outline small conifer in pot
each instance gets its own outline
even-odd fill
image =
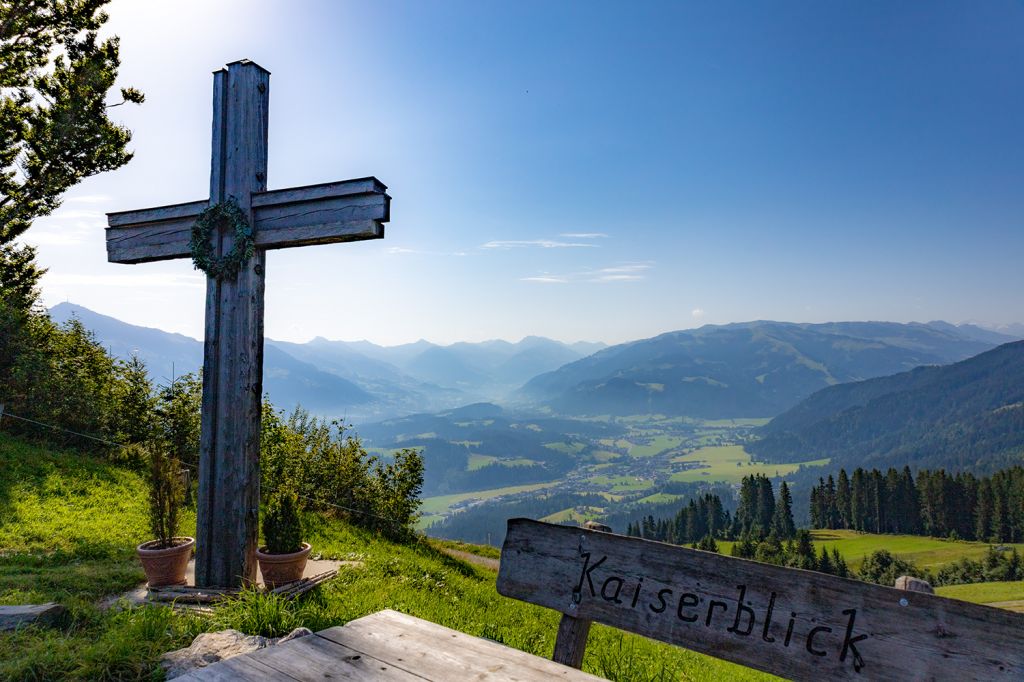
[[[151,587],[185,584],[186,570],[195,542],[193,537],[177,536],[180,509],[184,500],[184,491],[180,476],[180,463],[170,455],[165,444],[157,441],[147,444],[144,448],[148,463],[149,503],[149,521],[151,531],[156,538],[138,546],[137,551]]]
[[[303,541],[303,527],[298,508],[298,499],[294,491],[285,489],[274,493],[269,498],[263,514],[261,525],[265,545],[259,548],[257,554],[264,583],[268,588],[301,579],[312,546]]]

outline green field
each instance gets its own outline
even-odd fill
[[[494,456],[471,453],[468,460],[467,470],[472,471],[480,469],[499,460]]]
[[[630,457],[650,457],[661,453],[666,450],[678,447],[682,442],[683,438],[664,436],[657,436],[652,438],[650,444],[636,445],[630,448],[629,453]]]
[[[637,504],[664,504],[678,501],[684,498],[684,496],[660,492],[642,498],[637,500]]]
[[[624,476],[594,476],[588,480],[595,485],[602,486],[607,492],[632,492],[644,490],[651,487],[650,481],[636,478],[636,477],[622,475]]]
[[[570,521],[582,522],[588,520],[599,518],[604,511],[603,509],[595,507],[584,507],[582,512],[573,507],[556,512],[540,519],[542,521],[553,523],[564,523]]]
[[[541,483],[507,487],[423,498],[420,509],[422,515],[416,526],[420,529],[425,528],[435,521],[441,519],[450,512],[452,506],[469,499],[488,499],[504,495],[538,490],[556,485],[556,481],[555,482]]]
[[[755,463],[741,445],[725,445],[704,447],[694,452],[674,458],[672,462],[702,462],[705,466],[672,474],[671,480],[684,482],[705,481],[719,481],[737,484],[744,477],[756,474],[764,474],[770,476],[785,476],[791,474],[801,466],[820,466],[828,463],[829,459],[821,459],[807,462],[783,464]]]
[[[879,549],[885,549],[898,556],[912,561],[923,569],[936,570],[944,565],[965,557],[978,561],[983,558],[989,547],[987,543],[960,541],[952,541],[929,537],[905,535],[878,535],[845,530],[814,530],[811,534],[816,544],[823,544],[831,550],[835,546],[851,567],[856,568],[866,556]],[[1024,544],[1006,546],[1015,546],[1020,551],[1024,552]]]
[[[502,466],[510,467],[527,466],[536,464],[535,460],[524,458],[501,458],[493,456],[474,453],[470,453],[468,463],[467,470],[471,471],[480,469],[491,464],[497,463]]]
[[[944,597],[988,605],[1024,613],[1024,581],[1015,581],[1011,582],[993,582],[959,585],[944,586],[936,588],[936,593]]]

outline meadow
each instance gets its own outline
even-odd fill
[[[895,555],[912,561],[921,568],[934,571],[943,566],[963,558],[978,560],[983,558],[989,547],[987,543],[950,540],[910,535],[878,535],[846,530],[816,530],[811,532],[815,543],[824,545],[830,550],[835,547],[851,566],[858,566],[864,557],[879,549],[886,549]],[[1024,552],[1024,544],[1010,545],[1006,546],[1015,546],[1019,551]]]
[[[977,603],[1024,613],[1024,581],[1014,581],[1010,582],[993,582],[936,587],[936,593],[948,598]]]
[[[345,569],[338,577],[295,604],[249,592],[205,616],[179,614],[164,606],[99,608],[102,598],[137,586],[144,578],[133,555],[134,544],[147,539],[145,489],[139,475],[74,453],[52,453],[0,434],[0,488],[5,512],[0,518],[0,603],[59,601],[71,610],[59,628],[25,628],[14,633],[0,633],[0,679],[159,679],[156,663],[162,652],[185,646],[200,632],[232,627],[249,634],[279,635],[301,625],[315,630],[341,624],[388,607],[546,657],[551,656],[559,614],[499,596],[495,589],[495,572],[455,559],[426,539],[406,545],[396,544],[336,520],[307,516],[308,539],[324,557],[363,561],[363,567]],[[601,626],[593,627],[583,669],[614,680],[768,680],[769,676],[729,663]]]
[[[802,466],[820,466],[829,463],[828,458],[804,462],[782,464],[755,462],[741,445],[720,445],[703,447],[693,452],[672,458],[672,463],[700,463],[700,467],[674,473],[671,477],[671,481],[688,482],[698,481],[738,483],[745,477],[756,474],[762,474],[773,477],[790,475]]]

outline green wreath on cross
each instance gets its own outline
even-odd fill
[[[190,248],[194,266],[213,278],[219,280],[235,278],[243,265],[254,253],[255,248],[253,231],[241,209],[232,198],[210,206],[203,211],[191,228]],[[234,230],[234,243],[230,251],[222,256],[216,257],[212,242],[213,231],[222,227]]]

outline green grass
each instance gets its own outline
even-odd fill
[[[671,477],[671,481],[693,482],[698,481],[739,483],[743,477],[755,474],[764,474],[770,476],[786,476],[794,472],[801,466],[820,466],[828,463],[828,458],[799,463],[776,464],[752,462],[750,455],[739,445],[705,446],[691,453],[674,458],[672,462],[701,462],[704,466],[675,473]]]
[[[660,492],[642,498],[636,501],[636,504],[664,504],[678,501],[684,497],[684,496]]]
[[[467,470],[472,471],[480,469],[498,460],[498,458],[493,456],[470,453],[468,461]]]
[[[424,498],[422,500],[421,512],[425,514],[446,514],[452,506],[469,499],[488,499],[503,495],[537,490],[556,485],[556,482],[550,482],[515,486],[509,486],[500,488]]]
[[[589,482],[595,485],[602,486],[607,492],[631,492],[645,490],[651,487],[651,482],[631,476],[608,476],[602,475],[590,477]]]
[[[565,442],[552,442],[544,444],[544,446],[552,450],[566,454],[573,455],[577,454],[586,448],[586,443],[574,442],[569,443]]]
[[[941,596],[976,603],[996,606],[1019,612],[1024,612],[1024,581],[1014,581],[1010,582],[993,582],[959,585],[944,586],[936,588],[936,593]]]
[[[589,520],[598,519],[605,511],[603,508],[588,506],[583,508],[582,512],[573,507],[556,512],[540,519],[550,523],[563,523],[569,521],[575,521],[579,523]]]
[[[728,428],[733,427],[758,427],[766,425],[772,418],[736,418],[734,419],[702,420],[701,424],[709,428],[724,427]]]
[[[866,556],[879,549],[886,549],[896,555],[914,562],[922,569],[936,570],[961,558],[982,559],[990,546],[985,543],[961,541],[952,541],[920,536],[873,534],[844,530],[814,530],[811,534],[816,544],[823,544],[831,550],[835,546],[851,567],[856,568]],[[1017,550],[1024,552],[1024,544],[1016,544]]]
[[[678,447],[682,442],[682,438],[660,435],[652,438],[650,443],[646,444],[633,446],[628,453],[632,457],[650,457],[659,454],[663,451]]]
[[[62,601],[71,607],[70,615],[60,627],[0,633],[0,680],[49,679],[159,679],[156,663],[161,653],[187,645],[198,632],[233,627],[249,634],[279,635],[301,624],[318,630],[389,608],[550,658],[560,615],[556,612],[500,597],[495,590],[495,573],[449,557],[430,540],[402,546],[334,520],[310,517],[307,538],[323,556],[363,560],[363,567],[344,569],[338,577],[295,603],[249,592],[216,609],[212,617],[182,616],[165,607],[149,606],[118,611],[100,611],[94,602],[106,593],[131,588],[142,579],[131,555],[135,544],[146,537],[144,495],[139,476],[71,453],[57,456],[0,435],[0,491],[9,505],[12,492],[24,497],[14,514],[0,516],[0,596],[11,602],[25,596]],[[771,679],[766,675],[712,658],[600,626],[593,627],[583,667],[587,671],[619,680],[685,679],[698,681]],[[42,528],[54,531],[47,541]]]

